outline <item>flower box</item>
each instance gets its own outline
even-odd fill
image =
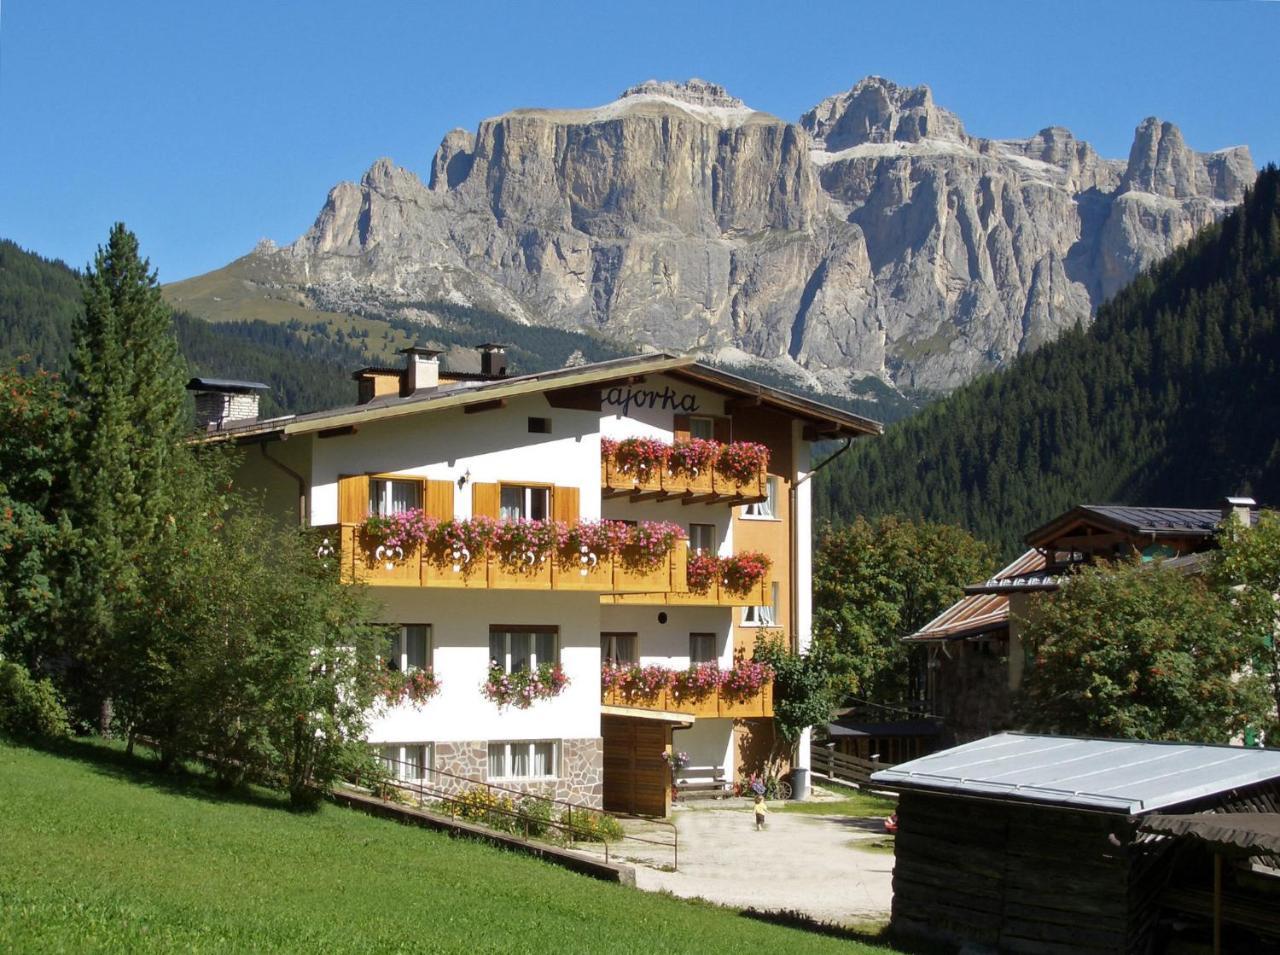
[[[355,579],[366,584],[378,586],[417,586],[420,582],[420,562],[418,545],[411,543],[393,546],[385,544],[380,538],[363,531],[358,531],[355,558]]]
[[[713,718],[718,717],[718,694],[714,690],[704,696],[698,697],[681,697],[671,696],[667,711],[696,717]]]
[[[762,580],[743,591],[735,592],[730,590],[722,583],[719,587],[717,593],[717,605],[730,607],[747,606],[767,606],[770,602],[770,597],[767,592],[767,582]]]
[[[740,481],[734,478],[726,476],[716,470],[713,480],[713,489],[718,495],[727,496],[762,497],[766,496],[765,482],[766,476],[762,469],[759,474],[745,481]]]
[[[752,718],[766,716],[763,701],[763,690],[749,696],[734,695],[722,689],[720,694],[718,716],[726,718]]]
[[[558,590],[581,591],[609,591],[613,585],[613,561],[610,557],[598,558],[594,553],[588,552],[584,554],[559,554],[552,563],[552,588]]]

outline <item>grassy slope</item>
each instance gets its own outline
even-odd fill
[[[869,952],[881,949],[742,918],[730,911],[596,882],[526,857],[326,806],[314,815],[292,815],[269,793],[234,799],[221,796],[194,779],[154,776],[141,761],[98,746],[75,743],[64,756],[0,745],[0,951],[182,951],[691,952],[758,950],[785,952]]]

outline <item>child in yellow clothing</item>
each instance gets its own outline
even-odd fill
[[[760,831],[765,828],[765,819],[768,812],[763,795],[756,794],[754,804],[755,822],[756,830]]]

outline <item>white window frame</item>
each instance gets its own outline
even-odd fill
[[[638,634],[634,632],[611,631],[600,633],[602,662],[611,660],[616,663],[639,664],[639,655]],[[617,653],[619,639],[629,641],[633,652],[624,658]]]
[[[400,624],[398,628],[398,635],[395,639],[395,645],[392,649],[393,656],[387,662],[388,668],[403,673],[408,673],[432,667],[434,646],[432,624]],[[416,628],[420,627],[425,630],[425,642],[422,666],[409,666],[408,641],[410,627]]]
[[[533,499],[535,494],[542,495],[544,502],[543,517],[538,519],[550,519],[552,506],[551,493],[551,488],[546,486],[528,485],[523,485],[511,483],[501,483],[499,491],[499,515],[507,519],[529,519],[533,511]],[[502,502],[509,491],[522,491],[518,514],[508,516],[505,512],[509,506]]]
[[[691,555],[704,554],[715,555],[718,551],[718,540],[717,527],[714,523],[692,522],[689,525],[689,551]],[[704,548],[695,546],[694,537],[694,528],[710,528],[710,547]]]
[[[718,633],[705,632],[690,632],[689,637],[689,657],[691,666],[701,663],[708,663],[717,662],[719,658],[718,649]],[[695,641],[710,641],[710,654],[705,656],[698,656],[694,654]]]
[[[778,496],[778,478],[773,475],[766,475],[766,500],[743,505],[741,517],[748,520],[778,520],[777,500]]]
[[[777,581],[773,581],[770,585],[771,604],[764,606],[748,606],[743,609],[742,625],[748,627],[771,627],[777,625],[777,608],[779,597],[779,585]]]
[[[559,778],[559,759],[562,741],[551,739],[531,740],[489,741],[487,748],[486,777],[489,781],[500,780],[553,780]],[[534,775],[518,776],[511,773],[514,766],[513,751],[519,747],[526,747],[526,754],[528,765],[534,765],[534,746],[550,745],[550,754],[547,762],[551,772],[546,775]],[[496,775],[491,771],[495,746],[502,748],[502,773]]]
[[[688,433],[691,439],[713,440],[715,432],[715,418],[707,416],[690,416]],[[697,433],[704,429],[706,433]]]
[[[526,634],[531,636],[529,659],[529,670],[533,671],[543,663],[558,663],[560,656],[560,636],[558,628],[524,629],[513,627],[490,626],[490,657],[503,667],[504,673],[512,674],[511,635],[516,634]],[[552,660],[539,659],[537,651],[537,637],[545,635],[552,637]],[[493,654],[493,637],[498,634],[503,636],[503,649],[501,654]]]
[[[369,513],[373,516],[388,516],[397,512],[393,510],[393,489],[395,485],[409,485],[413,490],[412,498],[417,501],[412,507],[421,509],[423,505],[422,498],[422,484],[420,480],[414,479],[379,478],[369,478]]]
[[[392,777],[399,780],[409,782],[418,782],[427,778],[434,765],[434,744],[430,742],[395,742],[378,744],[378,755]],[[418,756],[420,775],[416,776],[409,775],[409,764],[414,761],[408,758],[415,751]]]

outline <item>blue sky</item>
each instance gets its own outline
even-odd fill
[[[481,2],[177,2],[4,0],[0,13],[0,236],[81,267],[118,218],[134,229],[165,282],[217,268],[247,251],[262,237],[289,242],[308,227],[335,182],[356,178],[382,155],[427,177],[433,152],[444,132],[520,106],[596,106],[643,79],[701,77],[721,83],[752,106],[790,119],[870,73],[932,87],[937,101],[960,115],[970,132],[989,137],[1026,136],[1051,123],[1066,126],[1110,157],[1126,157],[1135,125],[1148,114],[1175,121],[1197,150],[1248,143],[1258,164],[1280,160],[1280,2],[1233,0],[947,2],[733,3]]]

